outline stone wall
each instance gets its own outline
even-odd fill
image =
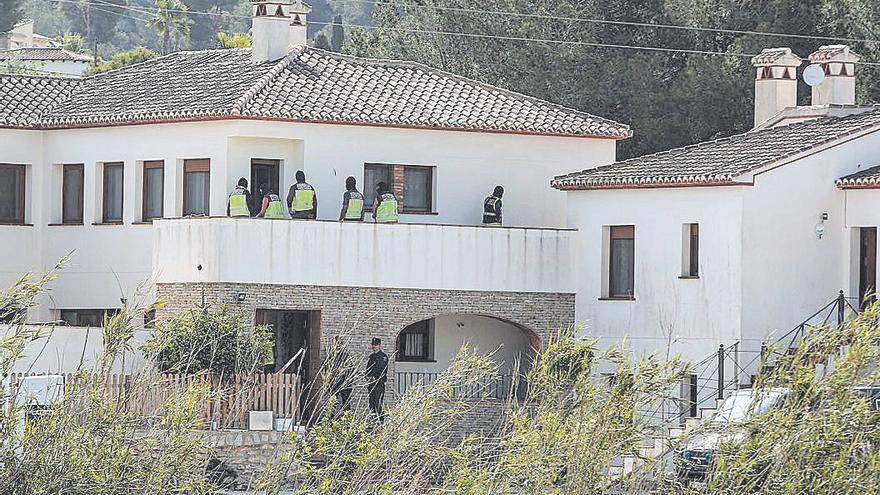
[[[210,305],[226,304],[238,307],[252,319],[257,309],[311,311],[319,314],[322,348],[326,348],[334,335],[342,335],[348,339],[350,353],[365,356],[370,352],[369,341],[371,337],[380,337],[388,354],[393,355],[395,339],[400,331],[410,324],[441,315],[470,314],[491,317],[510,323],[526,333],[535,347],[540,346],[559,330],[575,323],[575,294],[551,293],[497,292],[380,288],[302,286],[284,285],[216,283],[159,283],[156,293],[167,302],[159,315],[160,319],[199,304],[203,298]],[[244,302],[238,303],[235,299],[238,293],[246,294]],[[393,362],[389,374],[389,380],[393,380]],[[389,390],[394,390],[393,383],[389,383]]]

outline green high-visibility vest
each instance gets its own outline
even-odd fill
[[[274,219],[285,218],[284,205],[279,196],[275,194],[269,194],[269,204],[265,213],[265,218]]]
[[[356,191],[350,191],[349,195],[349,199],[344,219],[349,220],[361,220],[363,215],[363,208],[364,204],[363,195]]]
[[[291,206],[292,211],[296,212],[307,211],[314,209],[315,190],[308,184],[303,183],[295,185],[295,192],[292,205]]]
[[[229,215],[233,217],[246,216],[250,217],[250,211],[247,204],[247,197],[244,189],[236,188],[230,196],[229,199]]]
[[[387,193],[380,196],[376,212],[376,222],[381,223],[392,223],[398,221],[398,203],[395,196],[393,194]]]

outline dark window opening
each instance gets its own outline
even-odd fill
[[[422,166],[404,166],[404,201],[403,203],[404,211],[417,212],[431,212],[433,208],[432,194],[433,192],[433,168]]]
[[[0,164],[0,223],[11,224],[24,224],[25,197],[25,165]]]
[[[699,224],[687,224],[688,256],[688,260],[686,276],[693,277],[699,277]]]
[[[634,226],[612,226],[610,230],[609,275],[609,298],[632,298],[634,294]]]
[[[143,167],[143,188],[142,221],[148,221],[163,217],[164,213],[164,161],[145,161]]]
[[[69,224],[83,224],[84,177],[84,164],[71,164],[69,165],[63,165],[62,178],[62,223]]]
[[[381,182],[385,182],[392,186],[393,182],[392,166],[381,164],[364,164],[364,181],[361,192],[364,196],[364,204],[366,208],[372,208],[376,199],[376,191],[377,185]]]
[[[425,320],[413,324],[405,328],[399,335],[397,341],[397,361],[404,362],[409,361],[416,362],[433,360],[433,320]]]
[[[104,320],[119,313],[120,309],[62,309],[60,312],[60,320],[66,325],[78,327],[99,327],[103,326]]]
[[[102,219],[104,223],[121,223],[123,219],[124,170],[124,165],[121,163],[105,163],[103,167],[103,200]]]
[[[183,208],[183,216],[209,216],[210,172],[210,159],[191,159],[184,161]]]

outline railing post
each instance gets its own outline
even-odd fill
[[[846,303],[843,290],[840,289],[837,302],[838,310],[837,319],[837,323],[838,327],[842,326],[844,320],[845,310],[845,305]]]
[[[721,401],[724,397],[724,345],[719,343],[718,358],[718,366],[717,381],[718,391],[717,398]]]

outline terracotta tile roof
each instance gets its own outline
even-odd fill
[[[35,127],[39,122],[39,117],[70,97],[74,89],[81,83],[79,79],[51,77],[38,77],[7,75],[0,75],[0,127]]]
[[[464,78],[411,62],[363,59],[300,46],[279,62],[253,63],[248,49],[180,52],[82,80],[75,93],[59,104],[40,111],[39,128],[53,128],[231,117],[445,129],[620,138],[630,137],[629,127],[613,121]]]
[[[802,60],[798,56],[794,54],[790,48],[764,48],[762,52],[751,59],[752,65],[767,65],[775,63],[787,58],[795,61]]]
[[[754,131],[726,138],[644,156],[556,177],[551,183],[554,188],[565,190],[573,190],[727,184],[733,183],[738,176],[860,131],[880,126],[880,106],[864,111],[853,109],[854,113],[844,116],[830,116],[783,126]]]
[[[874,166],[846,176],[842,177],[836,181],[836,185],[842,189],[876,188],[880,188],[880,166]]]
[[[7,50],[0,50],[0,61],[14,61],[18,62],[35,61],[68,61],[91,62],[93,59],[89,56],[68,51],[60,48],[48,47],[30,47]]]

